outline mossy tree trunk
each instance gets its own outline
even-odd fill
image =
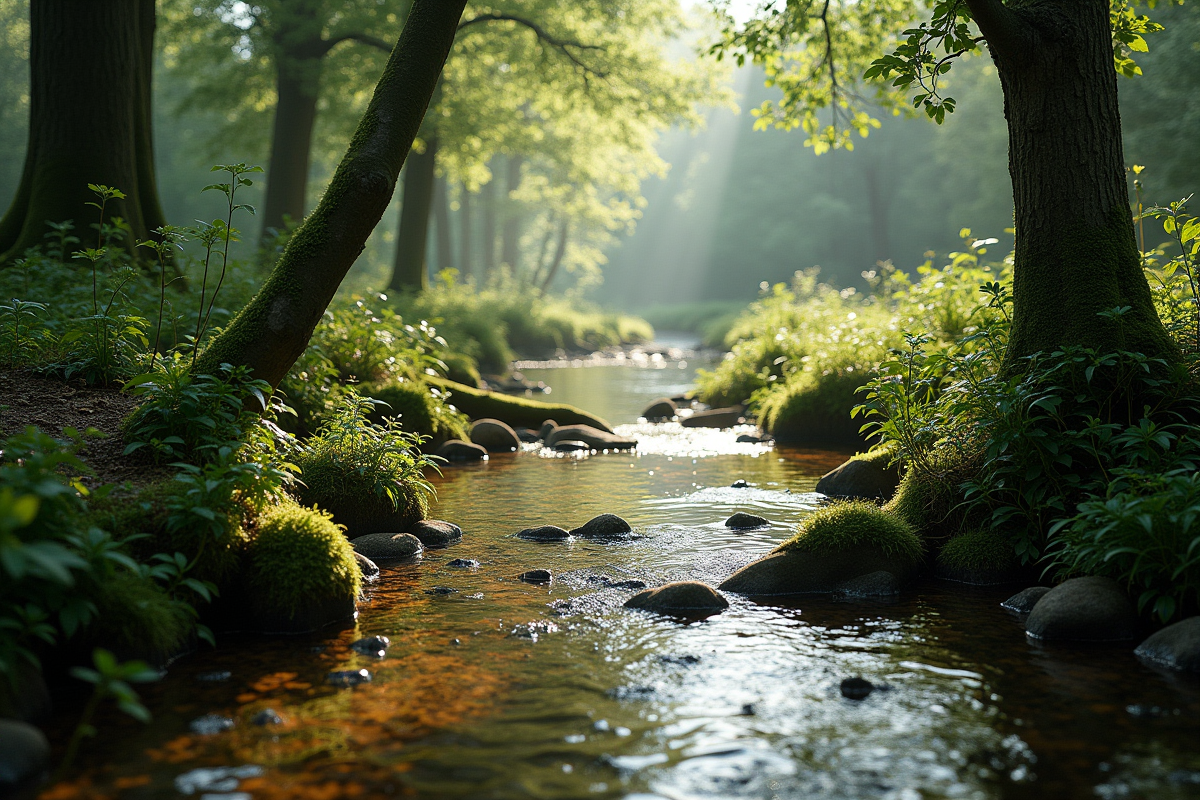
[[[419,292],[428,287],[427,248],[429,227],[434,196],[436,155],[438,147],[436,134],[425,137],[425,151],[411,153],[406,165],[403,183],[399,225],[397,231],[395,255],[392,275],[388,285],[389,289],[396,291]]]
[[[1129,350],[1174,361],[1177,351],[1156,314],[1136,246],[1125,175],[1108,0],[1043,0],[1006,6],[998,0],[966,0],[993,54],[1003,88],[1010,143],[1010,169],[1014,195],[1016,232],[1012,330],[1005,361],[1013,368],[1028,354],[1081,344],[1102,351]],[[1106,319],[1098,314],[1117,307],[1129,307],[1120,319]]]
[[[108,201],[105,218],[121,217],[130,225],[130,241],[119,243],[132,250],[135,240],[148,238],[154,229],[165,222],[156,188],[152,141],[151,88],[155,23],[155,0],[33,0],[30,7],[30,113],[28,146],[21,180],[11,206],[0,222],[0,264],[22,256],[28,248],[43,244],[47,221],[73,220],[82,246],[95,246],[95,234],[87,227],[96,221],[97,212],[85,204],[96,199],[86,185],[90,183],[109,185],[125,193],[125,200]]]
[[[213,372],[223,363],[248,365],[256,376],[276,386],[308,344],[311,333],[390,202],[401,167],[417,134],[455,36],[466,0],[416,0],[363,118],[321,201],[295,232],[264,286],[202,354],[195,369],[199,372]]]

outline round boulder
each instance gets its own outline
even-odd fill
[[[1137,617],[1135,609],[1117,583],[1110,578],[1094,576],[1070,579],[1049,591],[1035,604],[1026,621],[1026,633],[1032,638],[1051,641],[1116,641],[1133,639],[1137,632]]]
[[[894,495],[899,484],[899,472],[897,467],[886,468],[872,461],[851,459],[823,476],[816,485],[816,491],[835,498],[873,500],[889,500]]]
[[[655,400],[643,410],[640,416],[651,422],[656,422],[669,421],[676,415],[677,411],[676,405],[671,398],[662,397]]]
[[[419,540],[425,548],[444,548],[460,540],[462,536],[462,531],[460,527],[452,523],[436,520],[422,520],[411,526],[409,532]]]
[[[725,521],[725,527],[738,530],[765,527],[770,525],[770,521],[762,517],[742,512],[736,512]]]
[[[505,453],[517,451],[520,444],[520,436],[507,424],[497,419],[481,419],[472,424],[470,435],[472,442],[482,446],[489,452]]]
[[[888,571],[881,570],[855,577],[843,583],[837,588],[836,593],[843,596],[851,598],[892,597],[899,594],[901,588],[900,583],[896,576]]]
[[[434,453],[450,462],[458,462],[477,461],[487,458],[488,452],[483,446],[476,444],[455,439],[445,441]]]
[[[674,616],[718,613],[729,607],[728,601],[716,591],[704,583],[693,581],[680,581],[639,592],[624,603],[625,607]]]
[[[1002,602],[1001,607],[1011,612],[1021,615],[1028,615],[1040,599],[1052,589],[1048,587],[1040,586],[1034,586],[1021,591]]]
[[[380,573],[380,569],[373,561],[359,552],[355,551],[355,559],[365,580],[370,581],[376,580]]]
[[[420,556],[423,551],[422,542],[415,536],[408,533],[379,533],[365,535],[351,540],[351,544],[356,552],[375,562],[401,560]]]
[[[729,428],[745,422],[745,409],[741,406],[731,407],[698,411],[682,420],[681,424],[685,427],[692,428]]]
[[[517,576],[519,581],[534,584],[546,584],[552,582],[553,576],[548,570],[542,569],[537,569],[524,572]]]
[[[557,443],[567,440],[580,441],[585,443],[592,449],[626,450],[636,448],[638,441],[620,436],[589,425],[580,424],[576,425],[557,426],[544,438],[545,446],[554,447]]]
[[[546,525],[538,527],[525,529],[516,534],[518,538],[534,541],[561,541],[571,538],[570,532],[557,526],[551,525]]]
[[[568,532],[573,536],[588,539],[620,537],[631,532],[631,528],[627,522],[615,514],[602,514],[593,518],[583,525]]]
[[[1134,651],[1137,656],[1156,665],[1175,670],[1200,674],[1200,616],[1195,616],[1165,627],[1149,637]]]
[[[557,422],[551,419],[549,419],[544,421],[538,432],[538,438],[545,441],[555,429],[559,427]]]
[[[7,796],[33,784],[46,771],[50,758],[50,746],[44,734],[37,728],[27,723],[16,720],[0,719],[0,796]]]

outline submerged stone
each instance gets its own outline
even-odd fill
[[[385,636],[379,636],[378,635],[360,639],[354,642],[350,646],[351,649],[359,653],[382,658],[390,645],[390,639]]]
[[[260,711],[251,718],[251,723],[260,726],[270,726],[283,724],[284,720],[275,710],[270,708]]]
[[[565,441],[580,441],[584,443],[591,449],[623,450],[636,448],[638,441],[611,433],[589,425],[579,424],[555,427],[545,438],[545,444],[549,447],[554,447],[559,443]]]
[[[631,532],[633,530],[625,520],[616,515],[607,513],[596,516],[581,526],[570,531],[570,535],[582,538],[604,538],[617,537]]]
[[[738,479],[731,484],[730,488],[749,488],[749,485],[747,481],[743,479]]]
[[[769,526],[771,522],[763,517],[742,512],[736,512],[725,521],[725,527],[733,529],[750,529]]]
[[[458,525],[440,520],[422,520],[411,526],[409,532],[418,539],[427,548],[441,548],[446,547],[460,540],[462,536],[462,530]]]
[[[1025,615],[1030,613],[1038,601],[1046,594],[1051,591],[1050,587],[1034,586],[1021,591],[1002,602],[1001,607],[1016,614]]]
[[[1048,592],[1035,604],[1026,621],[1026,634],[1037,639],[1059,641],[1115,641],[1131,639],[1136,635],[1138,624],[1136,611],[1116,581],[1105,577],[1094,576],[1070,579]]]
[[[471,559],[456,558],[446,563],[448,567],[463,568],[474,569],[480,567],[480,561]]]
[[[518,538],[534,541],[562,541],[570,538],[571,534],[566,530],[554,525],[545,525],[534,528],[528,528],[521,531],[516,534]]]
[[[357,537],[350,542],[356,552],[374,561],[391,561],[419,557],[423,551],[422,543],[417,537],[407,533],[378,533]]]
[[[369,558],[361,553],[355,551],[355,560],[359,567],[363,578],[370,582],[375,580],[380,575],[380,570],[377,564]]]
[[[625,602],[624,607],[675,616],[694,616],[698,614],[713,614],[728,608],[729,602],[711,587],[703,583],[692,581],[681,581],[667,584],[640,592]]]
[[[1200,616],[1195,616],[1170,625],[1160,630],[1149,637],[1134,651],[1137,656],[1156,665],[1180,671],[1200,674]]]
[[[852,578],[837,587],[836,593],[846,597],[857,598],[880,597],[892,597],[899,594],[901,589],[900,582],[892,572],[881,570]]]
[[[536,569],[524,572],[518,575],[518,579],[524,582],[535,584],[544,584],[552,582],[553,578],[552,574],[548,570],[542,569]]]
[[[368,669],[363,668],[358,670],[331,671],[327,676],[327,682],[331,685],[343,688],[353,687],[366,683],[371,682],[372,676]]]
[[[189,722],[189,728],[194,734],[206,736],[215,735],[233,729],[235,724],[232,718],[216,714],[207,714]]]

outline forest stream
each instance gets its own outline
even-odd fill
[[[411,796],[435,798],[930,798],[1197,797],[1200,792],[1200,685],[1139,664],[1128,645],[1040,647],[999,603],[1022,586],[980,589],[929,581],[890,603],[810,597],[761,604],[731,594],[729,610],[702,621],[678,622],[621,607],[638,586],[685,578],[717,584],[734,569],[767,552],[822,501],[812,490],[818,478],[848,454],[735,443],[740,430],[684,429],[676,423],[634,424],[637,413],[653,398],[689,389],[699,363],[694,359],[525,371],[525,378],[550,384],[553,398],[603,416],[640,442],[637,453],[554,454],[529,444],[524,452],[443,470],[433,515],[463,527],[462,543],[385,570],[366,590],[356,623],[293,638],[223,635],[216,651],[205,648],[173,663],[163,680],[141,690],[154,719],[148,727],[113,715],[89,745],[78,777],[43,792],[42,798],[204,797],[213,800]],[[546,523],[572,528],[605,511],[627,518],[635,533],[619,540],[542,543],[515,538],[517,530]],[[732,532],[722,522],[739,509],[768,517],[768,529]],[[838,684],[857,675],[878,687],[864,701],[843,698]],[[328,684],[329,672],[366,668],[372,680],[349,689]],[[350,643],[376,634],[392,640],[383,658],[350,650]],[[550,585],[525,584],[515,576],[533,568],[554,573]],[[56,741],[75,723],[78,708],[60,708]]]

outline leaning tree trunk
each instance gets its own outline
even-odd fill
[[[151,78],[155,21],[154,0],[31,0],[30,113],[28,146],[21,180],[9,210],[0,221],[0,263],[6,263],[43,242],[47,221],[73,220],[83,247],[96,245],[89,226],[97,220],[97,211],[85,205],[96,199],[86,184],[104,184],[123,191],[127,197],[106,204],[105,218],[121,217],[130,225],[130,240],[120,243],[132,250],[135,241],[146,238],[164,219],[155,184],[151,122]]]
[[[453,40],[466,0],[415,0],[398,42],[377,85],[373,97],[344,156],[314,212],[298,227],[264,286],[202,354],[195,371],[211,373],[225,363],[249,366],[255,376],[277,386],[307,345],[314,328],[390,202],[401,167],[416,136]]]
[[[411,153],[407,162],[403,184],[399,226],[397,232],[394,265],[388,288],[397,291],[419,292],[428,287],[428,272],[426,260],[429,224],[434,195],[436,155],[438,147],[436,135],[432,135],[427,138],[424,151]]]
[[[1013,324],[1005,363],[1012,368],[1032,353],[1080,344],[1106,352],[1124,349],[1174,361],[1178,353],[1157,316],[1136,246],[1125,175],[1108,0],[1055,0],[1023,6],[1003,6],[996,0],[969,0],[969,5],[991,49],[1003,87],[1009,134],[1010,171],[1013,185],[1016,229],[1013,298]],[[1100,312],[1127,306],[1128,311],[1116,319],[1101,317]]]

